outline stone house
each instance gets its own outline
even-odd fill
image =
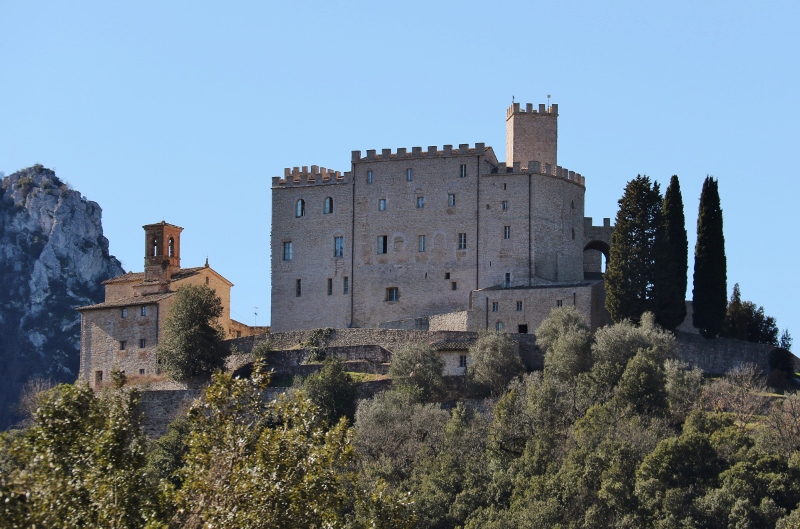
[[[164,322],[177,289],[185,285],[207,285],[220,297],[223,309],[219,322],[229,339],[267,332],[265,327],[251,327],[232,319],[230,315],[230,292],[233,284],[210,267],[207,260],[204,266],[189,268],[180,268],[180,235],[183,228],[163,222],[145,226],[145,272],[130,272],[103,282],[105,289],[105,299],[102,303],[77,308],[81,315],[81,350],[79,378],[96,388],[108,381],[111,369],[119,369],[132,378],[160,374],[156,349]]]
[[[296,329],[366,327],[474,331],[488,328],[523,333],[533,332],[554,306],[575,305],[594,328],[609,321],[603,305],[602,258],[607,257],[613,228],[607,218],[599,227],[583,216],[586,178],[557,164],[557,106],[514,104],[506,112],[506,162],[499,162],[493,148],[482,144],[373,151],[352,151],[350,171],[344,173],[317,166],[286,169],[283,177],[272,178],[271,276],[272,280],[272,331],[279,332]]]

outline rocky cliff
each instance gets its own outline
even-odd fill
[[[5,429],[17,420],[15,409],[21,390],[27,381],[37,377],[55,382],[75,382],[79,365],[80,316],[73,308],[102,301],[103,293],[102,281],[123,273],[120,262],[108,253],[108,241],[103,235],[101,223],[101,208],[58,179],[53,171],[37,165],[3,178],[0,190],[0,370],[3,382],[0,386],[0,429]]]

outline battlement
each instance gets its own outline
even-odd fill
[[[585,177],[578,173],[559,166],[554,167],[550,164],[543,164],[538,161],[529,161],[527,167],[522,167],[520,162],[514,162],[511,168],[505,162],[499,163],[496,172],[497,174],[516,173],[533,173],[553,176],[572,181],[580,185],[585,186]]]
[[[351,158],[352,162],[367,161],[388,161],[392,160],[457,156],[474,155],[483,155],[485,152],[485,143],[476,143],[474,147],[470,149],[469,144],[460,144],[455,150],[452,145],[444,145],[440,151],[437,146],[428,146],[427,151],[423,151],[421,147],[412,147],[410,153],[407,148],[399,148],[394,152],[390,149],[382,149],[381,154],[377,154],[377,150],[367,150],[365,158],[361,156],[361,150],[353,150]]]
[[[522,109],[520,103],[513,103],[507,110],[507,119],[509,119],[515,114],[521,114],[525,113],[530,114],[540,114],[549,115],[554,117],[558,117],[558,104],[554,104],[547,108],[545,104],[538,104],[538,110],[533,110],[533,104],[527,102],[525,109]]]
[[[289,168],[284,168],[284,177],[272,177],[272,187],[294,187],[314,185],[323,185],[349,183],[351,172],[344,173],[323,167],[312,165],[309,170],[308,166]]]
[[[597,226],[593,225],[593,217],[584,217],[584,229],[586,230],[595,229],[612,228],[611,223],[611,218],[603,218],[603,222],[602,226],[598,225]]]

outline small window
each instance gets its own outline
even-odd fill
[[[510,239],[510,226],[504,226],[504,230],[503,235],[504,239]]]
[[[147,308],[146,306],[142,306],[140,310],[140,315],[143,316],[147,316]]]
[[[461,164],[460,167],[460,177],[463,178],[467,176],[467,165],[465,164]]]
[[[517,301],[516,304],[516,311],[520,312],[521,311],[523,310],[523,302],[521,301]]]
[[[511,273],[507,273],[509,272],[505,273],[504,283],[504,287],[508,289],[511,285]]]
[[[558,307],[562,307],[563,305],[563,300],[559,300],[561,299],[557,300],[556,301],[556,306]]]
[[[521,334],[527,334],[528,332],[528,328],[527,324],[519,324],[518,327],[518,333]]]
[[[334,239],[334,257],[343,257],[344,251],[344,244],[343,240],[344,240],[343,236],[335,236]]]
[[[156,237],[151,240],[151,250],[150,255],[153,256],[157,256],[159,253],[158,242],[158,238]]]
[[[573,241],[575,238],[575,230],[576,229],[572,228],[572,233],[571,233]]]
[[[377,254],[386,254],[388,246],[388,236],[378,236],[377,241]]]
[[[205,284],[208,285],[209,285],[209,277],[205,277]]]
[[[502,201],[502,210],[508,210],[508,202],[509,201],[506,200]]]
[[[507,183],[503,183],[503,190],[507,190]]]
[[[446,272],[445,275],[445,279],[450,279],[451,276],[449,272]]]
[[[145,348],[146,346],[146,339],[140,339],[139,342],[139,348]]]
[[[462,368],[466,368],[467,366],[467,356],[465,355],[460,355],[459,358],[459,367]]]
[[[295,292],[296,297],[301,297],[302,290],[302,286],[301,279],[296,279]]]
[[[127,341],[125,340],[123,340],[119,342],[119,349],[122,350],[126,350],[127,346]]]
[[[503,331],[504,327],[502,322],[499,321],[497,322],[495,327],[497,332]]]
[[[121,311],[121,318],[127,318],[128,310],[127,308],[122,308]]]
[[[450,207],[454,207],[455,205],[455,194],[448,194],[448,206]]]
[[[398,301],[399,297],[399,289],[396,287],[388,287],[390,288],[386,288],[386,296],[385,300],[389,302],[393,302]]]
[[[174,240],[171,236],[168,241],[168,256],[170,257],[174,257],[175,255],[175,244]]]
[[[325,214],[329,214],[333,213],[333,201],[332,197],[326,197],[324,203],[323,213]]]
[[[466,237],[466,233],[459,233],[458,236],[458,249],[461,250],[465,250],[467,247]]]
[[[305,205],[304,200],[300,199],[296,202],[296,217],[303,217],[305,214]]]
[[[424,197],[422,196],[418,196],[417,199],[417,208],[423,208],[424,206]]]
[[[426,250],[426,236],[424,235],[419,235],[418,238],[418,251],[421,252],[425,252]]]
[[[145,373],[145,369],[139,369],[139,375],[144,375]]]
[[[386,209],[386,199],[379,199],[379,211],[385,211]]]
[[[286,261],[290,261],[292,260],[293,250],[293,246],[291,241],[284,241],[283,244],[283,260]]]
[[[451,290],[455,291],[456,289],[457,291],[457,282],[451,282]]]
[[[492,302],[492,312],[498,312],[499,308],[499,302]]]
[[[95,386],[98,386],[102,384],[103,376],[103,372],[102,370],[98,370],[95,374]]]
[[[571,201],[571,209],[574,209],[575,208],[574,203],[574,201]]]
[[[328,278],[327,281],[327,295],[330,296],[332,295],[333,291],[333,282],[332,278]]]
[[[346,276],[344,276],[343,279],[343,294],[348,294],[349,292],[349,278]]]
[[[406,171],[406,180],[408,181],[412,181],[413,179],[413,169],[411,168],[407,168]]]
[[[368,184],[372,184],[373,182],[373,178],[374,174],[372,170],[368,170],[367,173],[367,182]]]

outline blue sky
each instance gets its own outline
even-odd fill
[[[504,156],[505,111],[510,102],[559,103],[559,164],[587,176],[586,216],[613,218],[626,181],[644,173],[666,186],[672,173],[680,176],[692,253],[699,193],[706,174],[719,178],[725,227],[729,289],[738,281],[744,298],[758,303],[800,339],[800,319],[795,308],[800,289],[787,272],[797,263],[798,160],[800,9],[795,2],[404,2],[88,2],[2,1],[0,7],[0,170],[8,174],[38,162],[57,171],[58,176],[102,206],[105,233],[126,270],[142,270],[142,225],[163,220],[183,226],[182,265],[195,266],[206,260],[234,283],[232,315],[249,324],[269,321],[270,177],[282,175],[284,166],[318,165],[348,171],[351,150],[484,142]]]

